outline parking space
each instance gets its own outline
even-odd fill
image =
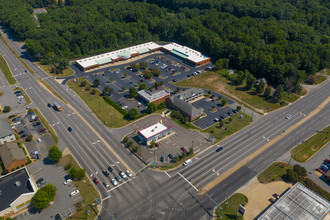
[[[72,183],[65,185],[64,182],[67,177],[66,171],[64,169],[60,164],[54,165],[45,165],[42,160],[27,166],[28,170],[35,182],[42,178],[47,182],[45,183],[50,183],[57,187],[57,191],[54,204],[48,208],[39,213],[31,209],[20,215],[17,219],[49,219],[56,214],[60,213],[63,219],[75,212],[75,204],[83,199],[79,194],[70,197],[70,193],[77,189],[75,187]]]
[[[150,149],[149,147],[144,145],[140,145],[141,155],[145,161],[150,162],[155,160],[158,165],[166,164],[170,163],[171,159],[169,157],[170,153],[174,157],[178,156],[182,154],[181,148],[184,147],[188,152],[190,147],[194,147],[194,152],[197,153],[203,150],[212,144],[208,141],[209,135],[195,130],[188,130],[177,124],[169,118],[164,118],[158,115],[151,115],[135,123],[130,125],[134,130],[138,130],[143,129],[152,125],[158,122],[163,118],[173,126],[172,134],[158,142],[158,147],[154,149]],[[138,145],[136,137],[132,137],[135,142],[134,145]]]

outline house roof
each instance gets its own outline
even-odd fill
[[[6,137],[7,136],[13,134],[13,132],[6,117],[0,117],[0,138]]]
[[[6,143],[2,146],[0,148],[0,155],[4,165],[4,167],[8,167],[14,160],[22,160],[27,159],[25,154],[24,153],[23,149],[19,148],[17,144],[12,142],[8,143]]]
[[[14,172],[12,172],[0,178],[0,212],[5,209],[9,208],[11,203],[13,202],[19,197],[23,194],[36,192],[36,188],[31,181],[31,180],[26,168],[22,168]]]

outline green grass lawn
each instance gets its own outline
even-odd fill
[[[221,139],[231,135],[232,134],[242,129],[247,126],[252,122],[252,118],[248,115],[245,114],[241,112],[238,113],[240,114],[233,114],[235,115],[231,116],[232,120],[233,121],[229,122],[229,118],[227,118],[223,120],[224,124],[222,128],[220,128],[220,124],[218,123],[204,130],[203,131],[203,132],[207,132],[211,134],[217,139]],[[240,115],[244,116],[242,117],[244,118],[240,118]]]
[[[182,81],[175,83],[175,85],[185,87],[197,87],[206,89],[218,92],[223,94],[231,98],[240,103],[239,99],[247,103],[256,108],[262,110],[269,112],[278,109],[282,106],[278,103],[273,103],[270,99],[266,99],[261,95],[256,94],[255,89],[247,90],[245,89],[244,85],[240,86],[233,85],[233,84],[218,72],[209,71],[198,75]],[[290,102],[294,101],[299,98],[292,94],[288,95],[285,95],[284,101]]]
[[[18,87],[13,90],[15,91],[21,91],[21,92],[23,95],[27,103],[26,105],[29,105],[31,103],[31,99],[30,98],[25,92],[23,88],[19,87]]]
[[[52,66],[50,65],[43,65],[39,62],[36,62],[37,65],[41,67],[41,69],[42,69],[48,74],[52,76],[59,77],[66,77],[70,76],[74,74],[74,70],[69,67],[68,67],[65,69],[64,69],[62,74],[57,74],[51,73]]]
[[[326,80],[328,78],[326,76],[318,74],[315,74],[315,84],[319,84]]]
[[[317,133],[313,136],[307,140],[300,144],[291,151],[292,158],[297,161],[300,162],[304,162],[325,145],[329,140],[330,126],[328,126],[328,127],[321,131],[322,132]]]
[[[222,217],[221,219],[220,216],[221,212],[219,208],[216,208],[216,212],[217,220],[226,220],[239,219],[243,219],[243,216],[239,214],[237,214],[237,211],[240,204],[244,206],[248,203],[248,198],[244,195],[240,193],[236,193],[222,203],[220,206],[223,210]]]
[[[13,85],[17,83],[10,70],[4,58],[0,55],[0,68],[4,75],[10,85]]]
[[[98,212],[96,207],[92,205],[95,201],[95,198],[99,198],[100,200],[100,196],[96,189],[94,188],[93,184],[87,176],[85,174],[85,176],[82,180],[73,182],[83,199],[83,207],[79,208],[77,208],[77,212],[72,215],[67,219],[87,219],[91,220],[96,218]],[[75,167],[80,169],[81,168],[74,158],[70,155],[67,155],[62,158],[61,157],[60,163],[64,166],[69,163],[70,163]],[[90,210],[90,214],[87,216],[86,211]]]
[[[265,183],[275,181],[282,177],[286,172],[287,169],[291,169],[289,165],[283,162],[275,162],[266,169],[261,173],[258,176],[258,181],[262,183]]]
[[[102,123],[109,127],[116,127],[114,128],[121,127],[126,125],[130,122],[126,120],[125,120],[122,114],[121,114],[114,108],[110,105],[106,103],[98,90],[97,91],[95,95],[91,95],[90,93],[92,88],[89,82],[82,78],[78,78],[75,83],[73,79],[68,81],[67,84],[71,89],[79,95],[93,112],[99,119]],[[86,85],[85,87],[81,87],[79,86],[82,81],[86,81]],[[86,87],[91,87],[88,91],[86,91]],[[112,119],[110,113],[112,112],[113,113],[112,117]]]

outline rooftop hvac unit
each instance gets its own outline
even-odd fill
[[[154,127],[157,128],[157,126]]]
[[[16,181],[15,184],[17,187],[21,186],[21,182],[20,181]]]
[[[151,132],[154,132],[154,129],[152,129]]]

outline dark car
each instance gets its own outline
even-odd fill
[[[171,159],[173,159],[174,158],[172,154],[170,154],[167,156]]]
[[[237,114],[239,112],[237,110],[233,110],[233,113]]]
[[[21,91],[17,90],[19,91],[15,91],[14,94],[21,93]]]
[[[227,112],[228,115],[231,116],[232,116],[232,113],[231,112]]]
[[[121,178],[119,176],[115,176],[115,179],[119,182],[121,182]]]
[[[22,136],[21,134],[21,138],[23,138],[27,137],[27,134],[23,134]]]
[[[49,107],[53,106],[49,103],[46,105]]]
[[[160,158],[160,162],[164,162],[164,157],[162,155]]]
[[[177,82],[178,81],[174,79],[173,82]]]
[[[25,130],[21,130],[18,134],[20,135],[21,134],[25,133]]]
[[[110,175],[108,171],[105,169],[102,170],[102,171],[105,176],[108,177]]]
[[[223,120],[224,118],[224,116],[220,116],[220,119]]]
[[[68,127],[68,131],[71,132],[72,130],[72,128],[70,127]]]
[[[95,177],[93,180],[95,184],[98,184],[99,182],[97,178]]]
[[[38,123],[37,121],[35,125],[41,125],[41,122],[38,121]]]
[[[113,168],[110,166],[108,166],[108,170],[111,172],[113,172]]]
[[[62,216],[61,218],[60,214],[56,214],[55,216],[55,220],[62,220]]]
[[[40,187],[46,184],[46,181],[42,178],[40,178],[40,179],[36,181],[37,186]]]
[[[184,152],[187,152],[187,150],[183,147],[179,148]]]
[[[224,147],[219,147],[216,151],[216,152],[220,152],[223,148]]]

